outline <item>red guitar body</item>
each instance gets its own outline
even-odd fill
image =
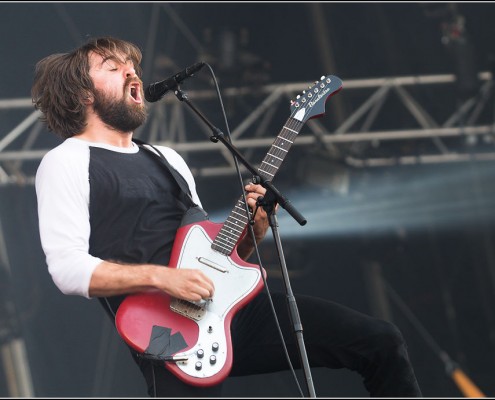
[[[223,225],[207,221],[181,227],[178,231],[172,252],[169,268],[191,268],[200,269],[213,280],[215,287],[215,295],[211,302],[198,304],[177,300],[162,292],[154,291],[130,295],[124,301],[119,308],[116,319],[117,331],[129,345],[140,353],[146,353],[152,341],[156,342],[154,347],[166,351],[159,356],[166,357],[184,358],[184,360],[164,363],[167,368],[185,382],[197,386],[211,386],[219,383],[228,376],[232,366],[232,345],[230,331],[231,321],[236,312],[260,292],[263,287],[262,275],[259,266],[245,262],[234,251],[228,256],[212,250],[211,246]],[[154,336],[152,331],[154,327],[163,327]]]

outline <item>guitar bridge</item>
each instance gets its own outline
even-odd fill
[[[196,321],[200,320],[205,316],[206,312],[206,306],[207,302],[205,302],[201,305],[190,302],[189,301],[175,298],[172,298],[170,304],[171,310]]]

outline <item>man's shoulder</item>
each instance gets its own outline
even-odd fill
[[[87,157],[88,151],[88,145],[81,141],[74,140],[69,138],[70,139],[66,139],[55,147],[48,151],[43,157],[41,164],[74,164],[74,162],[78,162]]]
[[[48,151],[46,154],[64,154],[84,151],[84,150],[88,148],[88,144],[83,141],[72,138],[67,138],[62,142],[55,147]]]

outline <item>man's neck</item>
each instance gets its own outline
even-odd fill
[[[127,147],[132,147],[132,136],[133,132],[123,132],[113,129],[98,119],[89,118],[87,125],[83,132],[75,137],[92,142],[103,143],[118,147],[129,148]]]

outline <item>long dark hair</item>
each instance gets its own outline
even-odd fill
[[[69,53],[53,54],[44,58],[36,64],[34,82],[31,92],[33,105],[43,113],[41,120],[46,123],[48,129],[65,139],[82,132],[86,125],[86,107],[85,100],[94,93],[94,86],[89,73],[89,53],[93,52],[103,57],[118,57],[123,55],[132,61],[137,75],[141,77],[142,71],[140,65],[142,54],[139,48],[130,42],[110,37],[90,38],[83,46]]]

